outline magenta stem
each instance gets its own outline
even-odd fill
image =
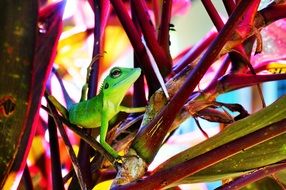
[[[228,15],[232,15],[231,14],[235,8],[236,6],[236,5],[233,0],[223,0],[223,3],[228,14]]]
[[[131,19],[122,1],[118,0],[110,0],[111,3],[129,39],[134,49],[134,51],[144,71],[144,73],[146,77],[149,89],[149,93],[152,94],[157,90],[160,86],[159,82],[152,68],[150,60],[145,47],[142,42],[141,37]]]
[[[170,41],[170,37],[169,33],[171,16],[172,10],[172,0],[164,0],[162,6],[162,12],[161,21],[159,29],[158,37],[158,41],[160,45],[164,50],[167,55],[170,55],[169,46]]]
[[[181,58],[173,68],[173,75],[178,73],[187,65],[191,63],[197,58],[198,58],[200,54],[204,51],[217,36],[217,32],[212,31],[209,33],[193,47]]]
[[[172,65],[170,56],[167,55],[164,50],[157,41],[156,32],[156,31],[152,23],[152,21],[148,13],[148,10],[145,1],[139,0],[134,0],[130,2],[134,4],[135,13],[140,25],[146,43],[156,62],[163,76],[167,74],[171,71],[171,67]]]
[[[202,0],[202,2],[206,10],[215,26],[217,30],[218,31],[219,31],[223,28],[224,24],[221,18],[218,13],[213,4],[210,0]]]

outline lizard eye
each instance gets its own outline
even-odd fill
[[[121,70],[119,68],[115,68],[111,70],[110,75],[112,78],[116,78],[120,76],[121,74]]]
[[[106,89],[110,86],[109,85],[107,82],[104,86],[104,89]]]

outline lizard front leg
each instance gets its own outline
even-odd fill
[[[100,136],[100,143],[106,151],[112,155],[115,159],[118,159],[120,157],[118,153],[106,142],[106,137],[108,129],[108,121],[107,112],[103,110],[102,111],[101,119]]]

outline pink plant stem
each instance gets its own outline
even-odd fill
[[[219,34],[211,44],[204,55],[197,64],[187,77],[184,83],[180,89],[169,102],[162,110],[148,125],[141,127],[141,129],[138,133],[133,142],[132,146],[143,159],[148,162],[151,162],[160,147],[174,120],[176,115],[189,97],[192,93],[199,82],[217,57],[224,45],[228,40],[234,31],[241,17],[255,1],[242,1],[238,6],[227,22],[222,29]],[[152,146],[152,149],[148,148]]]
[[[141,75],[134,84],[133,102],[133,106],[135,107],[139,107],[146,106],[147,102],[145,95],[146,94],[145,92],[144,77],[145,76]],[[140,28],[138,21],[134,12],[134,5],[135,4],[131,3],[131,10],[132,20],[135,26],[139,33],[140,31],[141,33]],[[134,63],[134,67],[138,67],[140,66],[140,62],[134,53],[133,59]]]
[[[129,39],[134,49],[134,51],[137,57],[140,62],[145,74],[150,92],[148,93],[153,94],[160,86],[159,82],[152,68],[150,60],[145,47],[142,42],[141,37],[131,19],[128,14],[126,8],[121,0],[110,0],[117,15]]]
[[[263,178],[271,175],[281,170],[286,168],[286,164],[285,160],[279,163],[267,166],[250,173],[237,178],[232,181],[221,186],[215,189],[216,190],[237,190],[242,188],[249,184],[257,181]]]
[[[171,16],[172,10],[172,0],[165,0],[163,1],[162,10],[161,22],[160,24],[158,36],[158,41],[160,45],[164,50],[166,54],[170,56],[169,45],[170,41],[170,37],[169,33]]]
[[[217,36],[217,32],[212,31],[209,33],[200,41],[185,54],[178,62],[173,68],[173,75],[178,73],[187,65],[191,63],[204,51]]]
[[[233,0],[223,0],[223,3],[228,14],[228,15],[232,15],[231,14],[235,8],[236,6],[236,5]]]
[[[214,6],[210,0],[202,0],[202,2],[211,19],[215,26],[218,31],[219,31],[223,28],[224,24],[222,20]]]
[[[268,6],[260,11],[259,10],[260,14],[264,17],[264,20],[266,24],[267,25],[275,21],[286,17],[286,5],[285,3],[283,4],[276,4]]]
[[[218,81],[218,79],[224,75],[225,74],[230,63],[230,57],[228,54],[224,59],[220,67],[216,73],[216,74],[212,80],[206,88],[206,89],[202,90],[206,93],[210,93],[214,94],[215,92],[213,91],[217,85]]]
[[[220,93],[222,93],[241,88],[255,85],[260,83],[272,81],[285,80],[286,78],[286,74],[275,74],[263,75],[243,74],[229,74],[231,75],[227,75],[220,79],[217,86],[217,91]]]
[[[134,4],[135,12],[136,16],[138,20],[147,45],[155,60],[162,74],[164,75],[168,74],[171,70],[172,65],[170,56],[167,55],[164,50],[159,44],[157,41],[155,28],[154,27],[152,23],[152,21],[148,13],[148,10],[145,1],[139,0],[134,0],[130,2]]]
[[[161,9],[159,5],[159,1],[157,0],[152,0],[152,4],[154,16],[155,24],[156,28],[159,28],[159,26],[161,18]]]
[[[286,132],[286,118],[279,121],[268,126],[246,135],[211,150],[205,153],[185,161],[181,163],[167,169],[160,171],[141,180],[136,182],[130,183],[127,185],[119,187],[116,187],[116,190],[146,189],[159,189],[163,188],[180,181],[186,177],[213,165],[234,155],[261,143],[283,134]]]
[[[215,26],[217,30],[218,31],[220,31],[223,27],[224,25],[223,21],[219,15],[213,4],[210,0],[202,0],[202,2],[211,19]],[[212,86],[216,84],[217,83],[217,79],[224,75],[229,65],[230,61],[230,57],[228,54],[227,56],[220,67],[220,68],[215,76],[209,86]],[[229,0],[228,2],[230,2]]]
[[[260,63],[257,63],[254,67],[254,69],[256,73],[266,70],[269,64],[271,64],[273,62],[279,62],[279,60],[286,60],[286,57],[282,57],[278,59],[271,59],[264,61]]]

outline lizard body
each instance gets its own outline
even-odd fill
[[[115,116],[118,112],[122,111],[127,113],[142,112],[146,109],[144,107],[132,108],[127,107],[120,105],[122,101],[128,90],[139,77],[141,73],[141,69],[137,68],[130,68],[116,67],[111,70],[109,74],[104,80],[98,95],[90,99],[82,101],[76,104],[69,106],[67,110],[59,103],[53,98],[49,98],[65,118],[66,116],[71,123],[86,128],[93,128],[100,127],[100,144],[115,158],[119,157],[118,153],[108,144],[107,144],[105,140],[108,129],[108,124],[109,120]]]

